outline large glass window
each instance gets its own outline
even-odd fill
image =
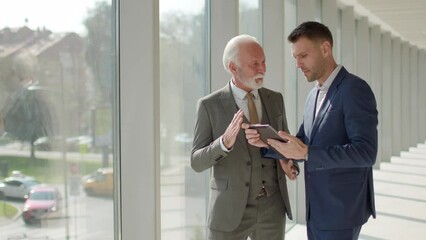
[[[0,239],[114,239],[113,185],[113,172],[115,164],[113,154],[113,130],[116,83],[115,73],[116,65],[114,12],[113,2],[104,0],[64,1],[47,0],[43,1],[13,0],[2,3],[0,29],[0,209]],[[15,185],[5,184],[14,181]]]
[[[161,197],[161,239],[185,240],[189,239],[200,240],[205,239],[206,233],[207,186],[206,177],[208,173],[202,174],[194,172],[190,165],[190,154],[196,117],[196,106],[197,100],[209,92],[208,72],[206,67],[208,58],[206,9],[204,0],[188,0],[184,1],[166,0],[160,0],[160,123]]]

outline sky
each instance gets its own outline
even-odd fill
[[[96,2],[102,1],[110,3],[115,0],[0,0],[0,30],[6,27],[15,28],[25,26],[25,25],[34,30],[38,28],[45,28],[54,32],[75,32],[83,35],[86,31],[82,21],[87,17],[88,9],[93,8]],[[160,14],[165,12],[176,11],[187,13],[198,13],[205,8],[205,0],[159,0]],[[249,5],[253,2],[257,2],[259,0],[239,0]]]
[[[0,29],[7,27],[13,28],[25,26],[25,25],[34,30],[38,28],[45,28],[54,32],[74,32],[84,34],[85,32],[85,28],[82,21],[86,18],[88,9],[94,7],[96,2],[103,1],[112,1],[104,0],[0,0]]]

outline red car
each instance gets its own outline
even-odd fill
[[[60,217],[62,213],[62,209],[61,202],[62,198],[60,193],[56,187],[48,186],[39,186],[33,189],[32,189],[29,196],[26,200],[24,206],[22,214],[23,221],[27,224],[40,224],[43,219],[52,218],[56,218]]]

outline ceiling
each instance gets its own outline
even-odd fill
[[[399,36],[404,40],[423,49],[426,49],[426,0],[353,0],[353,1],[369,12],[377,17],[379,21],[383,22],[393,29],[393,34]]]

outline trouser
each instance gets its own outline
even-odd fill
[[[257,199],[252,199],[248,201],[242,220],[238,227],[233,231],[229,232],[225,232],[209,229],[209,240],[244,240],[248,239],[255,240],[284,240],[285,222],[285,208],[283,200],[279,191],[268,198],[266,195]]]
[[[311,240],[358,240],[358,239],[361,229],[362,226],[358,226],[353,228],[346,229],[328,230],[322,230],[317,228],[308,222],[307,225],[307,231],[308,239]]]

